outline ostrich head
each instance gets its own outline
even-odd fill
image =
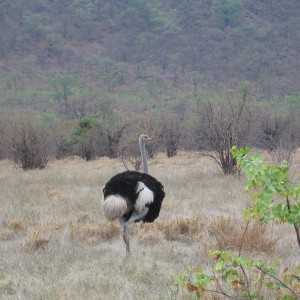
[[[139,138],[139,142],[142,143],[140,142],[145,143],[148,141],[152,139],[146,134],[141,134]]]

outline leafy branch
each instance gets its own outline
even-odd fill
[[[247,180],[246,191],[253,190],[254,205],[248,210],[244,212],[245,217],[249,219],[254,218],[259,219],[261,222],[266,223],[270,221],[292,224],[295,230],[298,244],[300,248],[300,182],[295,183],[290,179],[288,174],[289,168],[286,161],[282,162],[281,166],[263,164],[262,158],[257,153],[252,156],[249,155],[250,149],[248,148],[242,148],[238,150],[233,146],[232,152],[237,161],[237,163],[243,170]]]
[[[279,267],[276,262],[271,262],[269,267],[265,262],[250,257],[245,257],[238,255],[234,255],[231,251],[211,250],[209,253],[212,259],[216,261],[212,271],[213,275],[205,275],[200,268],[190,269],[189,274],[185,273],[180,275],[176,278],[175,284],[179,287],[187,288],[188,291],[196,293],[197,298],[201,298],[209,293],[220,294],[227,298],[232,299],[246,300],[253,299],[264,299],[264,294],[277,299],[288,300],[294,300],[299,299],[299,293],[295,290],[299,291],[300,281],[300,266],[289,272],[287,268],[284,271],[282,278],[276,275],[279,273]]]

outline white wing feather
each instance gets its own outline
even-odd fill
[[[154,195],[152,191],[148,188],[147,188],[145,184],[141,182],[139,182],[137,188],[137,193],[139,193],[139,195],[134,206],[136,211],[139,213],[143,210],[146,205],[148,204],[148,205],[152,203],[154,199]]]

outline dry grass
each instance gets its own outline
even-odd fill
[[[8,219],[4,221],[3,222],[3,228],[0,228],[0,240],[6,240],[13,239],[17,233],[24,230],[24,225],[21,219]]]
[[[31,232],[30,232],[26,238],[24,245],[22,245],[22,248],[26,250],[31,250],[36,251],[40,249],[44,249],[48,244],[50,239],[43,238],[41,237],[41,233],[39,230],[35,230]]]
[[[6,220],[4,223],[4,226],[8,229],[12,230],[12,231],[16,232],[24,230],[24,225],[22,220],[18,219],[14,219],[10,220]]]
[[[228,216],[222,216],[212,220],[208,225],[208,229],[210,233],[216,240],[216,244],[214,248],[222,250],[234,250],[238,251],[242,246],[242,250],[249,252],[253,251],[264,252],[269,254],[275,251],[277,242],[279,238],[278,236],[274,236],[270,231],[267,226],[259,223],[249,223],[248,227],[247,224],[244,220],[234,219]]]
[[[204,227],[204,223],[197,217],[175,217],[174,219],[168,220],[158,220],[153,223],[144,224],[140,226],[135,226],[131,232],[134,234],[137,234],[139,242],[145,245],[157,244],[163,240],[172,241],[176,241],[174,240],[190,243],[196,242],[201,240],[202,235],[202,231]]]
[[[178,217],[169,220],[159,221],[157,223],[157,228],[163,233],[166,240],[170,241],[179,240],[189,242],[196,242],[201,240],[202,235],[202,231],[204,227],[204,223],[200,219],[199,217]]]
[[[102,222],[98,224],[93,222],[91,222],[80,224],[81,223],[70,224],[70,238],[73,240],[77,239],[85,241],[89,244],[95,243],[96,242],[100,240],[109,240],[119,236],[121,231],[119,226],[114,222],[108,222],[102,221]]]
[[[119,161],[105,158],[90,163],[75,157],[60,161],[52,160],[44,170],[21,172],[17,170],[7,161],[0,161],[0,254],[0,299],[105,299],[190,299],[190,295],[183,293],[178,294],[173,283],[174,278],[189,266],[208,266],[210,262],[207,251],[213,247],[238,250],[245,226],[241,212],[251,201],[251,196],[244,193],[243,178],[225,177],[213,162],[192,153],[180,153],[176,157],[168,159],[162,154],[150,162],[149,171],[164,184],[166,195],[159,218],[153,224],[136,224],[130,229],[132,256],[126,257],[119,222],[106,222],[100,207],[103,184],[113,175],[123,170],[123,166]],[[290,226],[277,225],[264,227],[252,223],[243,241],[243,249],[247,254],[260,257],[279,260],[288,268],[300,259],[293,230]],[[295,166],[299,165],[299,156],[295,162]],[[295,174],[300,174],[299,169],[295,168]]]
[[[12,230],[8,229],[3,228],[5,229],[0,229],[0,240],[6,240],[13,239],[15,234],[16,233]]]
[[[143,245],[154,245],[159,243],[163,241],[164,239],[164,234],[155,226],[152,225],[154,224],[144,224],[141,228],[137,228],[140,229],[136,231],[139,243]]]

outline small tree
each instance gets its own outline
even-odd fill
[[[227,101],[219,104],[214,104],[210,101],[199,107],[196,113],[198,117],[199,121],[196,135],[199,141],[200,148],[212,151],[206,152],[202,151],[201,154],[209,157],[216,161],[223,171],[225,175],[236,173],[236,161],[231,152],[232,145],[237,145],[242,146],[246,144],[248,138],[251,121],[251,115],[247,107],[247,97],[242,97],[242,100],[238,101],[230,101],[227,96]]]
[[[166,127],[165,131],[163,135],[163,138],[166,149],[167,157],[172,157],[177,155],[179,147],[180,141],[183,135],[180,127],[177,121],[175,120],[171,120],[168,122],[166,122]]]
[[[2,159],[7,158],[9,146],[9,142],[8,125],[7,127],[8,120],[7,120],[0,118],[0,155],[0,159]]]
[[[260,148],[265,149],[270,152],[274,151],[280,145],[280,141],[285,133],[286,133],[286,130],[289,126],[289,120],[280,116],[274,115],[276,116],[266,113],[261,118],[259,126],[260,126],[261,130],[262,131],[258,133],[258,139],[257,144]]]
[[[48,34],[46,37],[46,46],[47,56],[50,57],[60,57],[61,53],[62,53],[63,43],[63,38],[61,35],[55,34]]]
[[[124,146],[119,153],[119,158],[122,162],[124,166],[126,169],[127,170],[129,169],[128,164],[129,163],[131,164],[136,171],[140,171],[142,163],[141,154],[139,149],[138,146],[137,139],[135,142],[127,143],[127,146]]]
[[[254,125],[255,131],[254,145],[262,149],[266,149],[275,162],[279,163],[283,160],[291,161],[299,143],[299,133],[298,116],[294,116],[293,114],[289,114],[285,116],[277,114],[273,112],[265,112],[262,114],[258,114],[258,118],[255,127]]]
[[[25,122],[14,126],[13,131],[13,137],[11,150],[13,161],[24,170],[40,168],[40,169],[45,168],[47,164],[50,156],[49,149],[49,144],[48,135],[46,131],[42,128],[32,124],[29,120]]]
[[[71,139],[74,144],[75,149],[75,153],[76,153],[87,161],[96,159],[97,156],[104,154],[105,148],[104,144],[105,142],[104,137],[104,133],[103,129],[102,124],[99,120],[91,116],[87,116],[79,120],[77,127],[74,133],[72,134]]]
[[[71,10],[72,16],[76,25],[84,31],[87,35],[88,41],[91,42],[92,40],[93,34],[96,28],[96,15],[97,9],[93,2],[82,0],[75,0],[74,2],[73,0],[73,5],[71,6]]]
[[[236,150],[234,146],[232,150],[234,156],[244,172],[247,180],[246,190],[254,190],[255,192],[253,196],[255,203],[249,210],[245,211],[245,216],[249,218],[256,218],[265,223],[272,221],[290,224],[294,227],[298,244],[300,248],[300,182],[293,183],[288,174],[289,169],[285,161],[279,166],[263,164],[261,157],[257,154],[252,157],[249,155],[250,149],[248,148]]]
[[[107,151],[109,158],[117,158],[119,153],[119,147],[121,139],[125,129],[130,125],[129,123],[125,123],[125,124],[119,126],[115,129],[111,128],[107,128],[106,131]]]
[[[243,5],[241,0],[215,0],[213,1],[213,5],[212,7],[215,13],[222,22],[220,25],[223,27],[224,26],[231,26],[235,25],[238,20],[238,18],[241,13],[243,9]]]
[[[53,96],[56,101],[62,106],[64,114],[68,114],[70,111],[70,97],[74,94],[73,89],[74,85],[76,85],[80,82],[71,74],[68,74],[64,75],[60,75],[56,77],[52,80],[53,91]]]

